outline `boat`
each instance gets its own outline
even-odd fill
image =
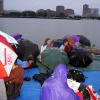
[[[92,55],[92,59],[95,60],[96,60],[100,61],[100,55]]]
[[[40,93],[41,87],[40,83],[36,81],[33,79],[32,80],[32,76],[36,75],[34,74],[39,74],[39,72],[38,68],[33,68],[25,70],[24,77],[31,77],[31,80],[29,81],[24,81],[21,88],[20,92],[20,96],[16,99],[18,100],[39,100]]]
[[[19,100],[39,100],[40,95],[41,87],[40,83],[32,78],[33,75],[38,74],[39,74],[39,72],[38,68],[33,68],[25,70],[24,77],[31,77],[31,80],[29,81],[24,81],[20,91],[20,96],[16,99]],[[100,77],[99,79],[100,75],[100,70],[96,71],[97,70],[88,71],[90,70],[84,70],[83,72],[86,78],[85,82],[82,84],[91,85],[92,85],[96,92],[100,95]]]
[[[24,77],[31,77],[31,80],[29,81],[25,81],[24,79],[20,92],[20,96],[16,99],[19,100],[37,100],[41,99],[38,97],[40,97],[41,85],[38,81],[34,80],[33,77],[35,74],[39,74],[39,72],[38,68],[32,67],[34,68],[28,69],[26,69],[24,75]],[[99,64],[100,66],[100,61],[98,61],[99,62],[97,67],[94,66],[96,66],[94,63],[87,68],[89,69],[84,69],[84,70],[82,69],[83,72],[86,78],[85,82],[82,84],[88,85],[92,85],[95,90],[97,93],[98,94],[100,95],[100,77],[99,79],[100,75],[100,68]],[[96,61],[95,59],[96,63],[97,65],[97,59]],[[97,68],[97,71],[96,69]]]
[[[87,51],[94,55],[100,55],[100,49],[96,48],[89,48],[85,50],[87,50]]]

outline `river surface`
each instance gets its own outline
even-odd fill
[[[100,38],[100,30],[99,25],[100,27],[100,21],[98,20],[74,20],[58,19],[44,19],[28,18],[0,18],[0,30],[5,31],[3,32],[11,33],[15,32],[20,33],[24,36],[23,37],[31,40],[39,45],[39,46],[43,44],[45,38],[48,37],[55,39],[57,38],[61,38],[66,34],[81,34],[85,35],[89,40],[90,38],[91,43],[96,45],[96,46],[100,48],[100,43],[99,45],[100,41],[99,42]]]
[[[96,47],[100,48],[100,21],[98,20],[85,20],[87,19],[79,20],[74,20],[58,19],[44,19],[28,18],[0,18],[0,30],[1,30],[8,33],[20,33],[24,36],[22,37],[30,40],[39,45],[39,48],[43,43],[45,38],[48,37],[52,38],[53,39],[61,38],[66,34],[82,34],[88,38],[91,42],[91,43],[96,45]],[[95,70],[96,68],[96,70],[100,69],[100,61],[95,61],[87,68]]]

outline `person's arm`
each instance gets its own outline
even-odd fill
[[[59,49],[64,50],[64,45],[61,45]]]

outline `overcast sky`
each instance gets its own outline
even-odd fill
[[[65,6],[65,9],[71,8],[74,9],[76,14],[81,14],[82,12],[82,8],[83,4],[89,4],[89,7],[92,8],[99,8],[100,11],[100,0],[4,0],[4,9],[7,10],[17,10],[21,11],[26,10],[32,10],[36,11],[38,9],[48,9],[55,10],[57,5],[61,5]]]

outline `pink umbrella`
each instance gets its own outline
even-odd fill
[[[11,46],[5,38],[5,36],[4,38],[1,34],[0,37],[0,78],[8,77],[9,76],[13,65],[17,57],[16,53],[14,52]]]
[[[80,37],[79,36],[73,35],[72,38],[74,43],[77,42],[79,42],[80,41]]]

